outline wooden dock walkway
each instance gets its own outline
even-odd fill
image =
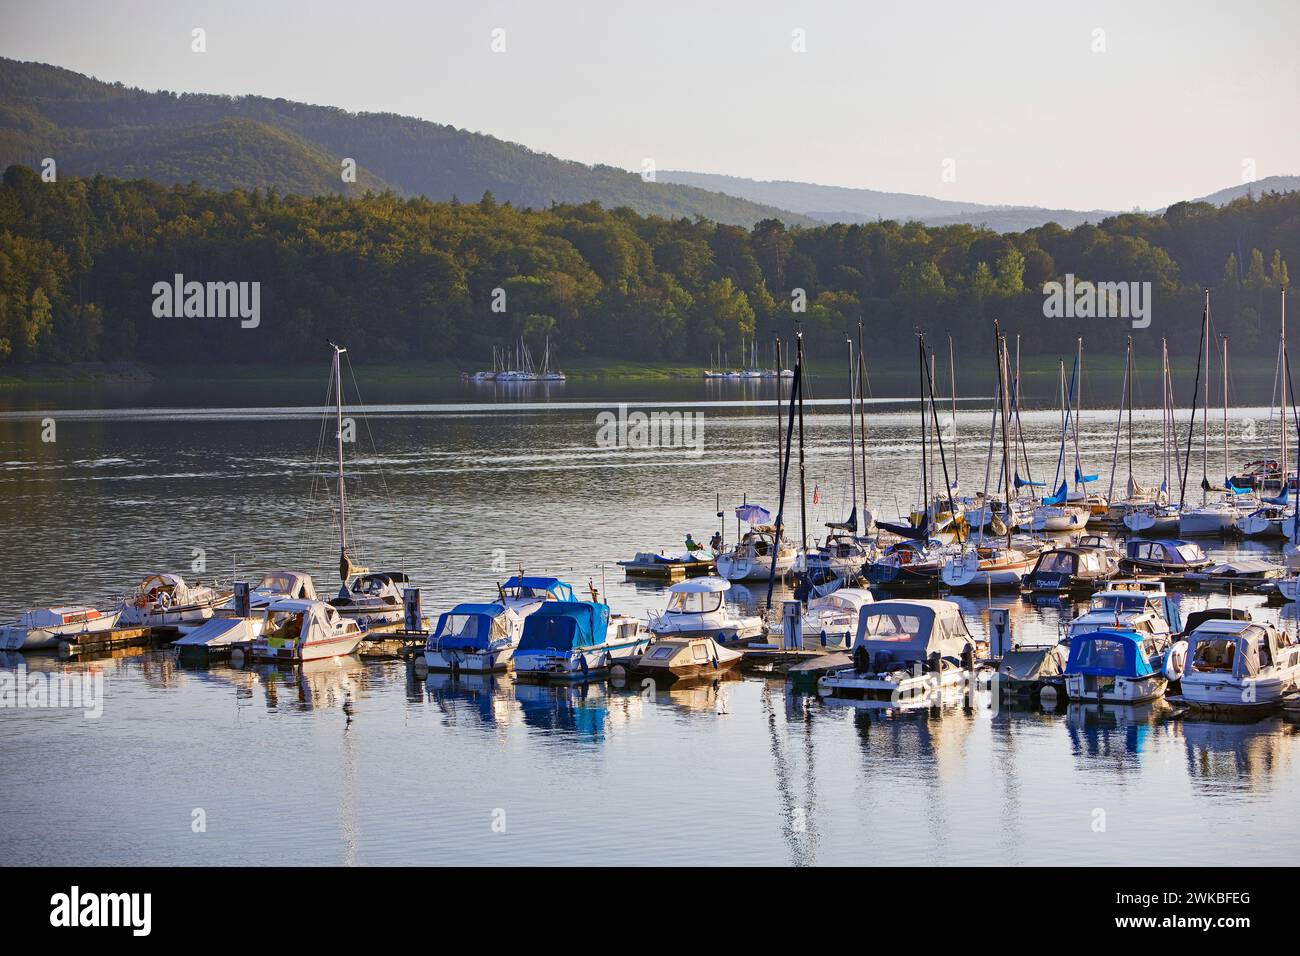
[[[96,653],[104,653],[123,648],[167,644],[179,637],[179,630],[173,627],[140,627],[115,628],[110,630],[70,635],[70,640],[61,641],[57,648],[59,656],[66,659]]]

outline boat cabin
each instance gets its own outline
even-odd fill
[[[866,604],[860,609],[857,634],[854,639],[852,652],[856,669],[871,669],[879,673],[916,663],[929,663],[937,656],[960,664],[964,657],[973,655],[976,644],[956,603],[942,600],[909,600],[895,599]]]
[[[1107,552],[1096,548],[1072,547],[1046,549],[1040,554],[1033,570],[1024,579],[1025,586],[1034,591],[1056,592],[1091,586],[1098,582],[1104,581],[1116,574],[1116,562]]]
[[[1160,539],[1156,540],[1134,539],[1126,543],[1125,555],[1121,563],[1121,569],[1129,573],[1134,572],[1173,574],[1202,569],[1210,565],[1210,560],[1201,546],[1193,542],[1177,539]]]

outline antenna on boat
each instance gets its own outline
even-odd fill
[[[337,482],[340,509],[339,514],[340,546],[340,578],[346,584],[349,578],[352,565],[347,552],[346,511],[346,501],[344,473],[342,415],[342,390],[340,357],[347,351],[330,340],[326,340],[334,352],[332,366],[336,404],[336,433],[338,472]]]

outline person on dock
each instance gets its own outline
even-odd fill
[[[721,531],[715,531],[710,542],[710,548],[715,556],[721,554],[723,550],[723,537]]]
[[[697,551],[702,550],[702,546],[693,539],[693,534],[688,532],[686,536],[685,545],[687,552],[692,555]]]

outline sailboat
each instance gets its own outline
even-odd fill
[[[1270,488],[1279,489],[1281,493],[1273,497],[1265,497],[1260,508],[1238,519],[1237,528],[1245,537],[1290,537],[1291,523],[1288,517],[1291,484],[1288,479],[1288,426],[1290,418],[1290,405],[1287,394],[1290,372],[1286,346],[1285,291],[1283,291],[1281,327],[1279,343],[1278,368],[1279,393],[1277,407],[1279,414],[1279,461],[1268,460],[1250,463],[1244,481],[1242,476],[1233,476],[1229,482],[1235,487],[1249,486],[1259,492]]]
[[[1222,535],[1233,529],[1240,514],[1236,503],[1225,496],[1210,498],[1208,494],[1213,488],[1208,480],[1208,410],[1209,390],[1207,382],[1203,406],[1203,451],[1202,502],[1199,507],[1182,510],[1179,522],[1179,532],[1181,536],[1198,535]],[[1227,406],[1227,340],[1224,336],[1222,357],[1223,369],[1223,426],[1225,491],[1231,491],[1231,486],[1227,475],[1228,455]],[[1202,336],[1204,345],[1204,364],[1208,378],[1209,360],[1209,326],[1210,316],[1209,291],[1206,290]]]
[[[406,574],[394,571],[376,572],[354,565],[348,551],[346,493],[344,475],[342,403],[341,357],[347,350],[330,342],[334,350],[331,386],[335,399],[337,454],[338,471],[337,476],[340,546],[339,572],[342,583],[337,597],[329,602],[345,619],[356,621],[363,629],[394,624],[403,620],[403,589],[410,582]]]
[[[1062,427],[1056,477],[1060,482],[1054,494],[1045,497],[1034,507],[1030,517],[1030,531],[1038,532],[1080,531],[1086,526],[1091,515],[1088,508],[1068,503],[1068,484],[1062,473],[1064,468],[1066,443],[1070,428],[1074,387],[1078,369],[1077,363],[1071,376],[1068,398],[1066,390],[1063,361],[1059,367],[1059,372],[1062,406]]]
[[[1005,395],[1005,344],[1001,336],[999,325],[995,322],[997,377],[995,418],[990,430],[984,485],[980,500],[979,518],[975,521],[979,537],[972,547],[967,540],[961,544],[960,550],[946,561],[940,571],[941,580],[950,589],[972,588],[1019,587],[1023,576],[1031,569],[1032,559],[1022,551],[1012,547],[1011,529],[994,516],[987,515],[991,499],[989,489],[995,434],[1001,421],[1002,451],[999,479],[1010,497],[1010,462]],[[1005,547],[985,539],[985,531],[989,528],[1006,535]]]
[[[1179,508],[1169,501],[1168,491],[1171,474],[1170,463],[1172,457],[1175,475],[1181,481],[1182,463],[1178,456],[1178,442],[1174,410],[1176,406],[1173,396],[1167,341],[1162,338],[1162,454],[1163,476],[1161,485],[1154,499],[1147,502],[1129,500],[1124,503],[1122,522],[1131,533],[1157,537],[1177,535],[1179,525]]]

